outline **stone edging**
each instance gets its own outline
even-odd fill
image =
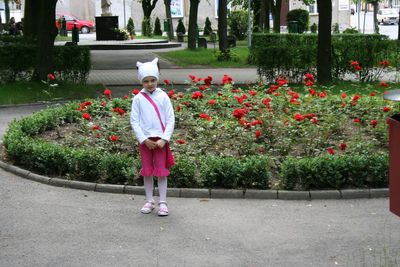
[[[249,189],[245,190],[227,189],[207,189],[185,188],[168,188],[167,196],[172,197],[197,198],[224,198],[247,199],[270,199],[293,200],[331,199],[345,199],[368,198],[374,198],[389,197],[389,192],[388,188],[369,189],[324,190],[298,191],[274,190],[259,190]],[[144,195],[144,189],[140,186],[135,186],[104,184],[93,183],[78,181],[67,180],[56,178],[51,178],[33,173],[10,164],[0,161],[0,168],[24,178],[34,181],[54,186],[100,192],[115,193],[120,193],[138,195]],[[158,193],[155,189],[155,196]]]

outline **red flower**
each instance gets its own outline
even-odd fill
[[[335,151],[332,147],[328,147],[330,148],[327,148],[328,153],[332,155],[335,155],[336,152]]]
[[[165,79],[164,82],[165,85],[170,85],[170,84],[169,80]]]
[[[345,108],[347,104],[344,102],[342,102],[342,107]]]
[[[271,98],[268,97],[263,100],[262,99],[262,103],[265,105],[267,105],[271,102]]]
[[[360,98],[360,96],[358,95],[354,95],[352,100],[353,102],[359,100]]]
[[[113,135],[112,135],[108,138],[113,142],[115,142],[119,140],[119,136]]]
[[[385,87],[385,88],[389,87],[389,84],[384,81],[381,81],[379,85],[381,87]]]
[[[294,113],[294,119],[298,121],[303,121],[304,119],[304,115],[303,117],[300,113],[296,113],[295,115]]]
[[[279,86],[275,85],[270,85],[270,87],[266,92],[267,94],[271,94],[275,92],[275,91],[279,89]]]
[[[101,104],[101,106],[105,107],[107,105],[106,101],[102,101]]]
[[[90,120],[91,118],[90,114],[88,113],[83,113],[82,116],[85,120]]]
[[[352,122],[356,123],[360,123],[361,121],[361,119],[357,118],[352,120],[354,121]]]
[[[283,78],[279,78],[278,81],[277,80],[279,86],[282,86],[287,84],[287,80]]]
[[[197,91],[192,94],[192,99],[199,99],[203,98],[203,94],[201,92]]]
[[[213,79],[211,76],[206,76],[208,77],[204,78],[204,82],[206,86],[210,86]]]
[[[372,92],[368,95],[371,96],[375,96],[376,94],[376,92]]]
[[[106,88],[103,93],[105,96],[110,97],[111,95],[111,90],[110,90]]]
[[[178,144],[186,144],[186,141],[182,139],[177,139],[179,140],[176,140]]]
[[[361,71],[362,69],[362,67],[358,65],[354,67],[356,71]]]
[[[383,109],[383,112],[388,112],[392,109],[388,106],[385,106]]]
[[[256,130],[255,133],[256,138],[259,138],[261,135],[261,131],[260,130]]]
[[[378,122],[378,120],[371,120],[371,122],[370,123],[373,128],[375,128],[377,126]]]
[[[316,124],[318,124],[318,120],[317,117],[313,117],[309,120],[313,123]]]
[[[345,143],[340,143],[339,148],[341,149],[339,150],[345,151],[347,147],[347,144]]]
[[[239,119],[243,118],[245,114],[247,111],[247,109],[246,108],[240,109],[242,108],[237,108],[239,109],[234,110],[233,115],[235,118]]]
[[[140,93],[140,90],[138,89],[133,89],[132,92],[132,94],[136,95]]]
[[[351,66],[354,66],[352,67],[357,66],[359,65],[359,62],[355,61],[351,61]]]
[[[216,100],[210,100],[209,99],[208,104],[213,105],[217,104],[216,103]]]
[[[315,96],[316,92],[317,91],[313,89],[309,89],[309,92],[311,96]]]
[[[342,93],[341,95],[342,99],[344,99],[348,96],[347,95],[346,93]]]
[[[122,97],[124,98],[122,99],[126,99],[130,98],[126,95]]]
[[[325,98],[327,95],[326,91],[322,91],[324,92],[320,92],[319,95],[320,98]]]
[[[47,76],[47,78],[51,81],[55,80],[55,75],[51,73],[50,72]]]
[[[121,108],[117,107],[112,110],[117,113],[118,113],[122,116],[126,113],[125,110],[124,110]]]
[[[170,99],[175,93],[175,91],[174,90],[170,90],[167,95],[169,96]]]
[[[93,131],[100,130],[100,126],[98,125],[94,125],[92,128]]]
[[[203,91],[207,88],[206,87],[202,85],[198,87],[200,88],[199,89],[202,91]]]
[[[306,73],[304,76],[304,82],[305,84],[309,81],[313,82],[314,80],[314,76],[310,73]]]
[[[234,96],[234,97],[240,105],[241,104],[243,103],[243,98],[238,96]]]
[[[211,121],[212,119],[210,116],[204,113],[201,113],[200,115],[199,113],[199,117],[208,121]]]
[[[179,103],[177,107],[177,112],[180,112],[181,111],[181,107]]]
[[[183,103],[186,107],[187,105],[188,107],[189,103],[188,101],[184,101]]]
[[[387,60],[382,60],[384,61],[379,62],[379,65],[383,67],[384,68],[388,67],[390,64],[391,63]]]
[[[257,92],[253,90],[250,90],[249,93],[252,97],[253,96],[257,95]]]
[[[314,83],[312,81],[308,81],[304,84],[308,87],[311,87]]]
[[[194,75],[188,75],[191,80],[194,81],[196,78]]]
[[[230,84],[232,83],[232,79],[229,75],[225,74],[224,74],[222,79],[222,83],[225,84]]]

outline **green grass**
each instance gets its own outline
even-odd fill
[[[49,87],[47,84],[31,82],[20,82],[16,83],[12,83],[0,85],[0,105],[12,104],[31,103],[47,101],[53,101],[72,100],[89,98],[93,98],[99,95],[103,91],[104,87],[101,85],[91,85],[69,84],[65,83],[55,87]]]
[[[63,36],[57,35],[55,39],[55,41],[72,41],[72,36]]]
[[[247,47],[241,47],[231,48],[232,53],[237,56],[238,61],[218,61],[216,56],[214,55],[218,53],[218,44],[216,44],[215,53],[214,48],[204,49],[198,49],[193,51],[188,49],[176,51],[164,52],[156,53],[161,57],[181,67],[200,66],[204,66],[212,68],[223,68],[256,67],[253,65],[249,65],[247,61],[249,51]]]

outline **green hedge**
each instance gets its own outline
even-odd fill
[[[350,187],[387,187],[388,183],[388,158],[387,154],[376,154],[374,155],[334,156],[330,155],[313,158],[306,158],[298,159],[291,157],[285,160],[282,164],[280,172],[281,186],[287,190],[299,189],[303,190],[316,189],[340,189]]]
[[[32,76],[35,62],[36,52],[36,46],[32,44],[24,42],[15,42],[11,39],[13,41],[5,42],[0,42],[0,81],[5,82],[13,82],[17,80],[29,80]],[[90,58],[90,51],[88,47],[80,46],[54,46],[54,61],[55,67],[54,71],[56,75],[57,80],[65,80],[67,81],[85,83],[88,77],[91,65]]]
[[[249,60],[257,65],[259,74],[263,76],[270,81],[274,81],[277,76],[284,75],[288,77],[291,82],[301,82],[304,74],[308,72],[316,73],[317,59],[317,34],[255,34],[251,46]],[[346,74],[351,73],[350,60],[358,61],[363,68],[361,73],[363,81],[369,81],[375,79],[374,74],[379,61],[386,59],[390,60],[393,66],[399,66],[400,59],[398,55],[400,44],[395,40],[389,40],[386,36],[380,35],[346,34],[337,34],[332,36],[332,73],[335,79],[343,79]]]
[[[176,164],[172,167],[169,181],[170,187],[188,187],[262,189],[271,188],[271,184],[280,183],[280,188],[288,190],[331,189],[339,189],[353,187],[386,187],[388,183],[388,154],[375,154],[373,155],[348,155],[334,156],[330,155],[311,158],[298,159],[291,157],[284,160],[279,168],[274,166],[273,159],[265,156],[247,156],[242,158],[223,156],[190,156],[180,155],[176,160]],[[139,178],[140,161],[139,157],[118,153],[108,153],[95,149],[85,149],[65,147],[47,140],[42,139],[38,136],[45,131],[53,129],[64,124],[79,122],[81,115],[76,109],[77,103],[72,103],[65,106],[44,110],[22,119],[11,123],[4,137],[4,143],[9,157],[15,164],[36,172],[48,175],[92,182],[136,185],[140,182]],[[279,175],[273,179],[273,173]]]

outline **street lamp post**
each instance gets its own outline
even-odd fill
[[[248,48],[252,47],[251,46],[251,0],[248,0]]]
[[[123,5],[124,19],[124,27],[126,27],[126,17],[125,4],[125,0],[123,0]]]

